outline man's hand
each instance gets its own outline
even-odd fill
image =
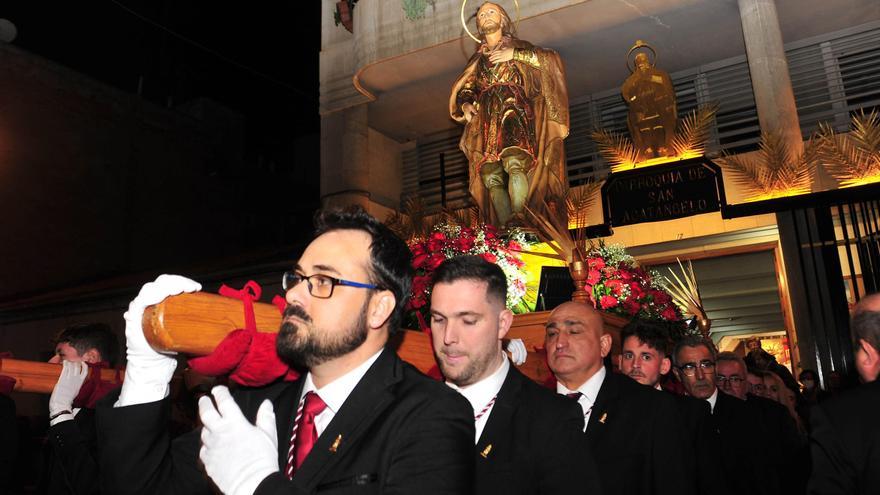
[[[464,116],[467,122],[470,123],[473,117],[476,116],[477,112],[475,105],[469,102],[465,102],[467,103],[462,104],[461,108]]]
[[[496,50],[490,53],[489,57],[489,61],[494,64],[502,63],[509,61],[513,59],[514,51],[514,47],[508,47],[502,49]]]
[[[280,470],[278,463],[278,447],[276,421],[272,403],[266,399],[259,408],[253,425],[247,420],[225,386],[216,386],[212,391],[216,407],[208,396],[201,397],[199,401],[199,413],[203,426],[201,435],[202,445],[199,456],[205,467],[206,472],[223,494],[230,495],[251,495],[266,477]]]
[[[177,364],[175,358],[155,351],[148,343],[143,333],[142,319],[145,308],[159,303],[169,296],[201,290],[201,284],[179,275],[161,275],[154,281],[144,285],[136,298],[130,303],[128,311],[124,315],[126,326],[127,361],[125,377],[119,399],[114,406],[119,407],[157,401],[167,396],[169,390],[168,386]]]
[[[62,364],[63,366],[61,374],[56,384],[50,397],[49,404],[50,426],[73,419],[72,405],[89,373],[88,365],[84,362],[73,362],[65,360]]]

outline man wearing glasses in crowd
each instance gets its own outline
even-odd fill
[[[722,392],[745,402],[759,411],[764,426],[773,436],[763,446],[774,453],[769,457],[774,461],[783,480],[789,480],[783,484],[792,493],[804,493],[806,486],[806,475],[803,471],[804,459],[808,454],[798,432],[797,427],[786,407],[775,401],[749,393],[748,371],[745,361],[733,352],[722,352],[717,355],[716,364],[715,380]]]
[[[683,385],[688,395],[708,401],[711,407],[713,424],[718,432],[719,452],[710,453],[720,464],[723,478],[718,482],[726,483],[731,493],[753,493],[764,494],[779,493],[781,489],[779,476],[769,452],[762,443],[770,436],[762,422],[757,410],[735,397],[719,391],[716,385],[716,349],[712,341],[698,336],[688,336],[678,342],[673,353],[674,372]]]
[[[144,286],[125,314],[128,362],[124,384],[117,401],[103,404],[98,411],[104,493],[161,493],[292,494],[348,491],[402,494],[469,494],[472,486],[474,424],[470,403],[450,388],[419,373],[385,346],[391,334],[398,332],[412,277],[411,257],[407,246],[376,219],[359,210],[321,212],[316,218],[316,238],[308,245],[292,271],[284,276],[286,307],[277,341],[277,353],[284,361],[305,371],[296,382],[279,382],[260,388],[239,388],[233,393],[221,385],[199,401],[199,413],[204,427],[171,442],[167,432],[168,384],[177,363],[173,357],[154,351],[145,340],[140,322],[144,309],[170,295],[200,290],[200,284],[182,277],[165,275]]]

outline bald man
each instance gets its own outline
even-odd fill
[[[646,387],[625,376],[610,373],[603,367],[603,359],[611,349],[611,336],[605,332],[602,317],[592,306],[568,301],[552,311],[545,328],[545,345],[549,367],[557,379],[557,392],[578,401],[584,413],[586,439],[599,468],[604,493],[630,494],[674,493],[678,495],[696,493],[695,454],[688,446],[688,436],[678,415],[675,401],[663,392]]]
[[[851,327],[854,336],[856,368],[864,384],[812,408],[810,418],[812,426],[811,447],[813,462],[813,472],[808,485],[808,494],[835,493],[845,494],[876,493],[880,487],[880,429],[877,415],[880,410],[880,329],[880,295],[873,294],[863,298],[854,309]]]

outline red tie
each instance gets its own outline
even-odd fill
[[[287,477],[292,480],[294,473],[302,464],[316,442],[318,437],[314,418],[326,408],[324,401],[314,392],[310,391],[305,396],[298,410],[292,434],[288,456]]]

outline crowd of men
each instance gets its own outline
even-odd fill
[[[507,279],[498,266],[473,255],[448,260],[437,269],[431,288],[430,325],[434,354],[445,381],[432,380],[404,362],[385,344],[399,330],[413,275],[407,245],[363,210],[319,212],[316,236],[284,278],[287,304],[277,341],[278,356],[304,372],[298,380],[254,388],[216,386],[198,402],[200,427],[174,438],[169,425],[169,385],[178,361],[149,347],[140,324],[144,309],[171,295],[200,290],[198,282],[167,274],[144,286],[125,314],[127,361],[123,386],[100,401],[94,411],[74,410],[72,402],[86,369],[79,361],[113,360],[112,351],[63,335],[56,349],[64,368],[50,402],[53,493],[295,494],[322,493],[455,494],[650,494],[877,493],[880,488],[880,354],[880,297],[868,297],[856,308],[852,324],[857,350],[855,360],[864,385],[814,406],[807,422],[798,411],[798,390],[790,390],[766,356],[753,353],[748,364],[737,353],[717,352],[713,342],[695,335],[672,342],[667,328],[637,319],[623,329],[616,373],[607,361],[613,344],[600,315],[591,305],[568,301],[551,311],[545,328],[546,361],[556,380],[554,390],[534,383],[514,366],[501,346],[514,318],[506,307]]]

